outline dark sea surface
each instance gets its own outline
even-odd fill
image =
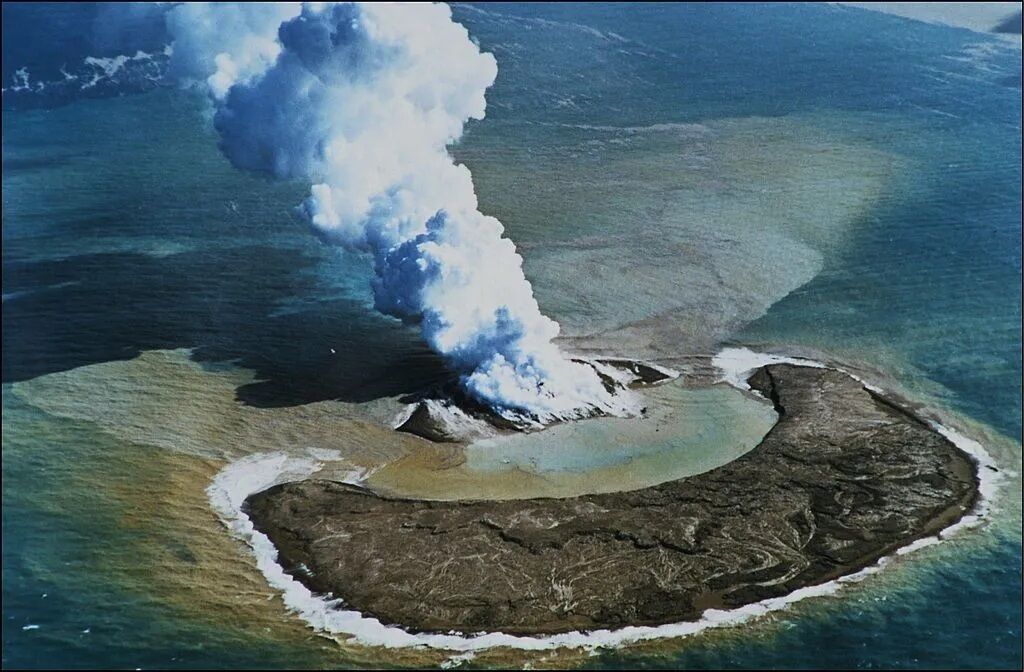
[[[469,664],[597,667],[1021,668],[1021,42],[1002,37],[823,4],[758,6],[708,5],[456,5],[454,15],[499,63],[486,119],[472,124],[454,153],[473,170],[482,211],[499,217],[520,249],[542,308],[563,324],[567,346],[665,359],[712,353],[723,344],[813,353],[862,366],[981,441],[1010,475],[988,524],[913,554],[836,596],[811,599],[759,621],[690,637],[595,653],[483,654]],[[369,649],[321,638],[288,612],[210,510],[204,490],[230,460],[289,444],[331,446],[367,458],[395,399],[446,375],[414,331],[373,312],[367,259],[320,245],[291,214],[309,185],[275,182],[233,170],[220,154],[200,96],[159,82],[165,36],[157,11],[6,4],[3,13],[3,667],[377,667],[437,665],[444,655]],[[83,91],[95,71],[85,57],[148,53]],[[23,66],[32,86],[12,90]]]

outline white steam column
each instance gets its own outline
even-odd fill
[[[470,171],[452,159],[446,148],[460,138],[467,120],[485,118],[485,93],[498,74],[494,56],[482,52],[444,4],[183,4],[168,12],[167,24],[174,38],[170,69],[173,76],[205,85],[215,105],[214,122],[223,152],[236,167],[314,183],[300,210],[322,240],[373,255],[375,307],[382,312],[419,325],[426,342],[458,372],[466,392],[508,418],[546,422],[600,413],[625,414],[631,410],[624,396],[609,393],[591,367],[568,360],[552,342],[559,332],[558,323],[542,315],[522,269],[522,260],[498,219],[480,213]]]

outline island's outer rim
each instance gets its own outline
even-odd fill
[[[359,612],[340,609],[340,600],[329,600],[313,594],[276,564],[276,550],[266,536],[259,532],[241,509],[246,497],[279,484],[308,478],[321,469],[318,459],[337,459],[340,455],[324,455],[324,451],[311,451],[309,458],[291,458],[279,453],[253,455],[231,464],[220,473],[208,490],[211,503],[226,526],[253,549],[258,564],[272,586],[283,591],[286,605],[315,629],[328,636],[337,635],[347,636],[364,645],[392,647],[427,647],[459,652],[469,652],[496,647],[542,650],[558,648],[594,648],[620,645],[645,640],[685,636],[711,628],[743,623],[812,596],[832,594],[847,583],[855,583],[878,571],[896,557],[939,542],[964,529],[978,525],[989,509],[1003,476],[993,460],[979,443],[936,421],[902,409],[941,434],[962,454],[973,467],[975,487],[972,503],[951,524],[940,530],[923,533],[889,549],[872,564],[830,580],[798,589],[784,596],[768,599],[727,610],[707,609],[700,620],[671,623],[658,626],[630,626],[618,629],[560,633],[555,635],[522,636],[500,632],[487,632],[467,636],[457,632],[441,634],[413,632],[399,626],[388,626]],[[725,373],[721,380],[743,390],[751,390],[745,382],[755,370],[770,364],[784,363],[836,370],[854,378],[868,390],[890,401],[893,397],[839,366],[822,364],[813,360],[752,352],[741,348],[727,348],[714,357],[713,365]],[[231,492],[232,466],[252,466],[261,461],[273,462],[278,471],[257,484],[250,478],[247,492]],[[346,482],[357,485],[364,473],[354,471]],[[729,360],[739,353],[740,364]],[[290,459],[303,464],[287,464]]]

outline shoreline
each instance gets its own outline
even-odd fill
[[[932,428],[968,457],[975,468],[976,489],[968,506],[952,505],[929,520],[920,534],[893,543],[842,566],[822,581],[797,588],[788,593],[724,610],[721,603],[700,604],[702,611],[696,620],[547,634],[522,635],[499,631],[466,635],[459,633],[416,632],[399,626],[386,625],[362,613],[341,608],[341,600],[321,598],[287,573],[276,561],[277,550],[268,537],[256,529],[241,506],[249,495],[275,485],[312,476],[321,468],[321,460],[337,457],[323,454],[298,459],[280,454],[254,455],[227,466],[208,489],[211,503],[223,522],[252,548],[259,566],[271,585],[284,592],[285,605],[322,634],[347,636],[364,645],[391,647],[427,647],[466,653],[494,647],[506,647],[534,650],[561,648],[593,648],[616,646],[638,641],[685,636],[711,628],[743,623],[809,597],[836,593],[844,584],[857,582],[882,569],[892,559],[936,543],[961,530],[977,525],[987,512],[1002,476],[980,444],[933,420],[907,413]],[[750,389],[742,376],[768,364],[784,363],[841,371],[888,401],[881,389],[874,388],[847,371],[810,360],[796,359],[733,348],[723,350],[711,361],[723,374],[721,380],[741,389]],[[358,484],[366,474],[354,471],[343,482]]]

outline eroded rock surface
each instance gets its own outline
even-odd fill
[[[282,565],[313,591],[340,596],[350,608],[411,629],[538,633],[657,624],[697,619],[708,607],[735,607],[849,574],[914,539],[935,533],[961,517],[974,503],[977,492],[976,468],[967,456],[909,412],[872,394],[845,373],[827,370],[776,364],[757,371],[750,381],[781,413],[777,424],[756,448],[733,462],[709,472],[637,491],[557,499],[451,502],[387,499],[355,486],[320,480],[289,483],[251,496],[246,504],[252,522],[278,546]]]

